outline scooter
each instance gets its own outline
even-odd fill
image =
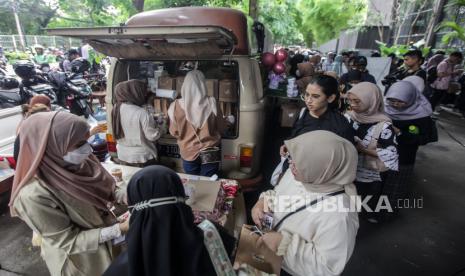
[[[89,105],[89,101],[92,91],[88,83],[83,76],[84,72],[87,71],[90,65],[87,60],[79,58],[75,60],[71,63],[72,73],[53,71],[48,74],[49,81],[53,84],[58,96],[58,104],[64,107],[68,107],[71,113],[88,118],[92,111]]]
[[[57,101],[57,97],[53,87],[50,84],[47,79],[41,76],[36,70],[34,63],[27,61],[19,61],[12,66],[15,72],[21,79],[19,86],[20,91],[21,99],[23,103],[28,103],[29,99],[36,95],[41,94],[48,96],[54,105]]]
[[[13,77],[5,75],[1,75],[1,72],[0,75],[0,108],[9,108],[20,105],[23,103],[21,98],[19,86],[19,83],[17,79]]]

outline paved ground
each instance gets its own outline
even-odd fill
[[[465,275],[465,218],[463,210],[465,209],[465,184],[464,180],[465,170],[465,148],[451,138],[443,129],[439,128],[440,142],[420,148],[414,178],[411,184],[412,198],[423,198],[423,208],[401,210],[399,216],[392,221],[377,225],[368,224],[362,221],[354,254],[346,268],[343,276],[376,275],[439,275],[450,276]],[[23,223],[4,214],[0,218],[0,264],[4,268],[17,272],[22,275],[32,275],[36,276],[47,275],[47,271],[39,256],[38,250],[32,249],[30,245],[31,232]],[[446,130],[465,145],[465,121],[444,113],[439,122]],[[18,275],[0,270],[0,276],[7,275]],[[253,194],[247,197],[253,202]],[[264,169],[269,172],[269,167]]]

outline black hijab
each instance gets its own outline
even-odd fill
[[[192,211],[190,207],[183,203],[176,203],[167,205],[146,208],[141,210],[133,210],[131,215],[129,231],[126,238],[128,245],[128,250],[118,258],[106,272],[103,276],[116,275],[143,276],[151,276],[216,275],[207,250],[204,246],[202,230],[195,225]],[[137,172],[130,180],[127,190],[129,205],[156,198],[171,197],[185,197],[183,185],[178,175],[172,170],[162,166],[149,166]]]

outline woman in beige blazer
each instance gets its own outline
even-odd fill
[[[92,152],[87,140],[89,136],[89,127],[85,121],[74,115],[63,112],[46,112],[32,115],[24,121],[20,131],[21,146],[10,201],[11,215],[20,217],[41,239],[41,254],[52,276],[59,275],[101,275],[112,261],[111,240],[120,237],[127,229],[127,223],[117,223],[109,210],[113,203],[115,185],[112,177],[101,165]]]

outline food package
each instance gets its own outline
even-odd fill
[[[164,89],[175,90],[176,88],[176,78],[175,78],[168,76],[160,76],[158,79],[158,88],[160,89]]]
[[[216,98],[214,99],[218,99],[218,91],[219,81],[216,79],[207,79],[206,82],[207,91],[207,95]]]
[[[284,104],[280,106],[282,111],[281,116],[281,127],[293,127],[294,124],[299,115],[300,111],[300,109],[297,105],[293,104]]]
[[[229,79],[226,79],[219,81],[219,101],[226,102],[237,102],[237,82],[234,80]]]
[[[177,95],[180,95],[181,94],[181,90],[185,77],[183,76],[179,76],[177,77],[176,78],[176,89]]]

